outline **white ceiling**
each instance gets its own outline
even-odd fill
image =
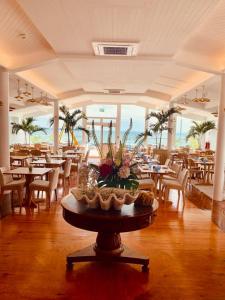
[[[210,84],[211,77],[225,68],[225,0],[219,0],[84,0],[0,0],[0,64],[35,85],[72,106],[92,101],[121,102],[134,102],[153,107],[164,105],[170,100],[179,99],[182,94],[186,93],[203,82],[209,79],[208,92],[212,94],[213,99],[218,99],[218,82]],[[111,42],[139,42],[138,56],[134,57],[95,57],[92,46],[92,41]],[[125,96],[105,95],[105,89],[125,89]],[[20,33],[26,33],[26,39],[21,39]],[[214,102],[208,106],[214,106]]]

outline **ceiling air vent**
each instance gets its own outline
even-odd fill
[[[124,43],[110,42],[106,43],[102,42],[94,42],[92,43],[95,55],[102,56],[136,56],[137,54],[138,47],[138,43]]]

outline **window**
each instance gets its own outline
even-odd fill
[[[127,145],[134,146],[136,138],[138,134],[144,132],[145,122],[145,108],[139,106],[133,105],[121,105],[121,138],[129,126],[130,118],[132,118],[133,123],[133,127],[128,138]]]

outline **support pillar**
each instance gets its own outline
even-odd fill
[[[1,131],[0,136],[0,167],[5,167],[9,168],[10,166],[10,162],[9,141],[9,75],[8,71],[3,68],[0,67],[0,127]]]
[[[116,145],[118,149],[120,141],[121,129],[121,104],[117,104],[117,114],[116,129]]]
[[[86,133],[82,131],[82,144],[85,145],[87,144],[87,137]],[[82,119],[82,127],[85,128],[87,127],[87,121],[86,119]],[[82,107],[82,111],[86,116],[86,106],[84,106]]]
[[[58,100],[55,100],[54,103],[54,153],[56,154],[57,151],[59,147],[59,104]]]
[[[174,114],[169,117],[168,126],[169,129],[168,132],[167,147],[169,152],[171,152],[175,147],[176,131],[176,118],[175,114]],[[169,104],[169,108],[173,108],[175,104],[171,103]]]
[[[221,229],[225,231],[225,203],[223,194],[224,192],[224,179],[225,157],[225,73],[221,77],[221,89],[219,105],[218,112],[217,137],[216,150],[215,164],[215,168],[213,192],[213,199],[212,218],[213,222],[217,224]]]

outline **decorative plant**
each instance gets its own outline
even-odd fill
[[[27,145],[27,136],[28,134],[29,142],[30,145],[30,137],[33,133],[38,132],[43,132],[46,134],[46,129],[33,124],[35,120],[33,117],[28,117],[28,118],[23,119],[21,123],[17,123],[13,122],[11,123],[12,127],[12,132],[13,134],[17,134],[20,130],[24,132],[25,136],[25,142]]]
[[[190,138],[197,138],[199,145],[200,147],[202,143],[202,138],[207,131],[211,130],[216,128],[214,121],[210,121],[200,122],[193,121],[193,124],[190,129],[186,137],[187,142]]]
[[[114,148],[112,142],[112,121],[109,125],[108,142],[108,151],[106,157],[104,157],[101,149],[101,145],[99,144],[98,139],[96,135],[94,122],[93,120],[92,125],[91,136],[98,151],[101,159],[101,163],[99,166],[94,164],[90,164],[90,167],[96,171],[98,175],[97,183],[99,187],[107,186],[108,187],[113,187],[131,189],[137,189],[139,184],[137,180],[137,176],[135,174],[135,167],[136,163],[132,165],[132,159],[129,155],[125,154],[125,148],[128,137],[130,132],[132,128],[132,118],[130,121],[129,127],[124,134],[118,150],[114,152]],[[141,139],[134,149],[133,155],[135,155],[143,141],[143,139]]]
[[[161,148],[162,140],[162,135],[163,131],[167,131],[172,130],[172,129],[168,127],[168,123],[170,116],[171,116],[176,113],[180,113],[180,108],[178,107],[174,107],[164,111],[156,112],[152,112],[146,117],[146,121],[147,120],[155,119],[157,121],[154,123],[149,125],[149,127],[144,131],[146,132],[141,133],[137,136],[136,141],[138,141],[141,139],[147,140],[145,139],[149,136],[150,136],[154,135],[156,139],[156,149],[158,146],[159,150]],[[159,141],[159,146],[158,143],[158,139]]]
[[[63,133],[65,129],[65,133],[67,134],[68,146],[72,145],[73,142],[75,138],[74,135],[74,131],[79,130],[85,132],[87,135],[89,141],[89,130],[78,125],[79,121],[83,119],[87,119],[86,115],[79,109],[75,110],[72,112],[71,113],[67,107],[63,105],[59,108],[62,115],[59,116],[59,120],[62,120],[63,122],[63,126],[61,130],[62,134]],[[50,121],[50,126],[52,126],[54,122],[54,118],[51,118]]]

